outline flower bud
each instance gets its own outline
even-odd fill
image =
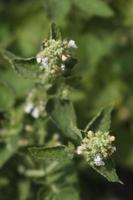
[[[68,48],[78,48],[74,40],[70,40],[68,43]]]

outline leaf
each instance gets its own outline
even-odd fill
[[[71,156],[67,150],[66,150],[65,146],[57,146],[55,147],[33,147],[29,148],[29,150],[31,154],[34,158],[35,160],[42,161],[54,161],[52,160],[62,161],[67,160],[71,158]]]
[[[15,101],[15,95],[13,90],[10,86],[9,88],[9,85],[3,82],[0,82],[0,111],[7,110],[12,107]]]
[[[110,106],[106,108],[105,108],[102,113],[102,117],[101,121],[99,125],[99,130],[101,130],[103,132],[109,131],[111,124],[111,117],[112,107]]]
[[[17,143],[18,139],[17,135],[15,135],[9,138],[8,139],[7,144],[1,149],[0,150],[0,168],[3,167],[3,166],[10,158],[16,151],[18,147]]]
[[[49,39],[53,39],[57,40],[61,39],[61,33],[59,29],[54,22],[53,24],[52,22],[49,35]]]
[[[76,122],[76,118],[74,110],[73,105],[70,101],[63,101],[56,99],[50,99],[47,104],[46,109],[47,113],[50,115],[56,126],[60,129],[62,134],[66,137],[70,139],[75,143],[79,143],[81,139],[81,135],[80,131],[77,127]]]
[[[117,174],[113,163],[111,159],[109,159],[105,162],[105,166],[95,167],[91,167],[98,172],[100,174],[105,177],[108,181],[113,182],[117,182],[122,184],[122,183],[119,178]]]
[[[7,82],[8,84],[15,94],[16,99],[17,98],[20,97],[18,98],[22,97],[27,94],[27,93],[32,86],[34,81],[33,81],[30,79],[26,79],[21,76],[20,75],[19,77],[17,73],[13,73],[15,72],[11,69],[7,70],[5,70],[4,73],[0,73],[0,78],[1,82]]]
[[[39,71],[39,67],[36,61],[36,58],[32,57],[34,58],[20,59],[22,58],[18,59],[13,59],[12,61],[12,65],[14,70],[25,78],[29,78],[34,79],[36,78]]]
[[[61,24],[61,25],[65,23],[65,19],[71,7],[71,1],[67,0],[60,1],[58,0],[51,0],[47,1],[47,4],[45,5],[46,11],[49,17],[54,20],[59,24]]]
[[[2,49],[0,49],[0,55],[7,60],[10,61],[13,59],[17,58],[17,56],[10,52],[6,50]]]
[[[111,123],[111,118],[112,106],[109,106],[103,109],[95,116],[94,117],[88,124],[85,129],[86,133],[89,130],[98,131],[98,130],[104,132],[109,131]]]
[[[36,61],[36,58],[35,57],[29,58],[23,58],[17,57],[17,56],[13,54],[8,51],[4,50],[1,50],[0,52],[3,57],[4,58],[10,63],[12,67],[17,73],[21,75],[25,78],[29,78],[33,79],[37,77],[37,75],[39,72],[39,67]]]
[[[59,200],[63,200],[61,199],[65,200],[69,200],[67,199],[72,200],[79,200],[79,196],[77,190],[73,188],[66,188],[61,191],[60,192],[57,196],[56,199]]]
[[[77,190],[73,187],[65,187],[67,188],[63,188],[59,190],[59,189],[58,187],[56,192],[53,192],[49,190],[45,191],[47,190],[43,188],[40,190],[39,196],[39,200],[63,200],[61,199],[66,200],[79,200],[80,198],[79,199],[79,194]]]
[[[91,15],[93,16],[94,15],[102,17],[112,17],[114,13],[113,14],[113,10],[109,7],[107,3],[101,0],[81,0],[83,1],[79,0],[74,0],[76,6],[77,6],[83,11],[87,14],[91,16]]]

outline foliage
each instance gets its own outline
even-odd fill
[[[61,0],[37,1],[33,0],[29,1],[8,0],[8,6],[5,1],[0,1],[0,97],[0,196],[2,200],[7,200],[11,199],[18,200],[45,200],[43,199],[51,200],[68,199],[72,200],[85,199],[126,199],[127,195],[120,197],[104,190],[104,193],[95,193],[92,187],[99,184],[99,186],[108,181],[122,183],[117,174],[115,167],[126,170],[130,169],[131,173],[133,168],[132,121],[132,102],[133,98],[132,91],[133,84],[132,79],[133,67],[132,69],[133,32],[132,28],[133,0],[122,1],[118,0],[106,1],[108,0]],[[91,165],[83,156],[77,153],[78,147],[82,145],[82,141],[86,138],[87,134],[90,130],[94,133],[100,132],[104,134],[106,132],[110,133],[115,136],[116,152],[112,155],[108,155],[104,166]],[[66,61],[55,59],[48,70],[45,61],[45,68],[42,63],[38,63],[36,56],[41,55],[43,58],[42,52],[46,52],[46,42],[53,39],[57,42],[51,44],[56,46],[59,41],[64,42],[65,55],[70,54],[70,58]],[[77,49],[67,49],[66,46],[70,40],[76,40]],[[60,27],[62,34],[59,29],[53,22],[50,28],[51,21],[55,21]],[[121,179],[125,182],[123,174],[120,175]],[[41,52],[37,53],[39,49],[41,43]],[[104,178],[97,176],[99,172]],[[89,186],[91,181],[93,186]],[[49,37],[46,36],[49,31]]]

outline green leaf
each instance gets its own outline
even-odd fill
[[[49,39],[51,39],[60,40],[61,38],[61,33],[58,27],[57,27],[55,23],[52,23],[51,26],[49,35]]]
[[[18,147],[17,143],[18,139],[18,136],[17,135],[13,135],[15,136],[10,136],[12,137],[8,138],[7,144],[1,149],[0,150],[0,168],[3,167],[3,166],[10,158],[16,151]]]
[[[98,172],[100,174],[105,177],[108,181],[113,182],[117,182],[122,184],[122,183],[119,178],[117,174],[113,163],[111,159],[108,159],[105,163],[105,165],[104,166],[96,167],[91,167]]]
[[[63,188],[59,190],[59,188],[54,188],[57,190],[52,192],[53,191],[49,191],[51,190],[45,191],[46,190],[42,188],[39,195],[39,200],[63,200],[61,199],[66,200],[79,200],[80,198],[79,199],[79,194],[77,190],[73,187],[65,187],[67,188]]]
[[[103,109],[95,116],[94,117],[88,124],[85,129],[85,131],[91,130],[96,131],[98,131],[99,130],[104,132],[109,131],[111,123],[111,118],[112,106],[109,106]]]
[[[0,111],[7,110],[13,106],[15,99],[15,95],[13,90],[10,86],[9,88],[9,85],[3,82],[0,82]]]
[[[65,146],[57,146],[55,147],[33,147],[29,148],[29,150],[34,159],[38,161],[51,161],[55,160],[60,161],[67,160],[71,158],[71,156],[67,150],[66,150]]]
[[[32,57],[34,58],[21,59],[23,58],[15,59],[12,60],[12,65],[14,70],[25,78],[35,79],[36,78],[39,71],[39,67],[36,61],[36,58]]]
[[[59,24],[63,25],[65,22],[65,18],[67,15],[71,7],[71,1],[69,0],[65,0],[61,1],[57,0],[49,0],[48,2],[47,0],[46,8],[45,6],[47,14],[54,20]]]
[[[17,73],[13,73],[15,72],[11,69],[4,71],[4,73],[0,73],[0,78],[1,82],[7,82],[8,84],[15,94],[16,99],[17,98],[20,97],[18,98],[22,97],[27,94],[27,93],[32,86],[34,82],[35,81],[33,81],[30,79],[26,79],[21,76],[20,75],[19,77]]]
[[[9,61],[11,61],[13,59],[17,58],[17,56],[10,52],[6,50],[2,49],[0,49],[0,55],[5,59]]]
[[[51,117],[55,124],[61,131],[62,134],[66,137],[70,139],[75,143],[79,143],[81,139],[81,135],[80,131],[77,127],[76,120],[75,112],[74,111],[73,104],[69,101],[63,101],[56,99],[50,99],[48,102],[47,107],[46,105],[46,110]]]
[[[113,10],[109,7],[107,3],[101,0],[81,0],[83,1],[79,0],[74,0],[76,6],[77,6],[88,15],[90,16],[97,15],[95,16],[106,17],[112,17],[113,15]]]
[[[4,59],[5,59],[10,63],[12,67],[17,73],[21,75],[25,78],[29,78],[32,79],[36,78],[38,73],[39,73],[39,66],[36,61],[36,58],[35,57],[29,58],[23,58],[17,57],[17,56],[13,54],[8,51],[4,50],[1,50],[0,52]]]
[[[108,107],[104,109],[103,109],[101,121],[99,125],[99,130],[103,131],[104,132],[109,131],[111,124],[111,117],[112,107],[110,106]]]

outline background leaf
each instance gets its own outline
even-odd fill
[[[88,0],[84,0],[82,1],[78,0],[74,0],[76,6],[77,6],[82,10],[87,13],[89,14],[87,15],[94,15],[102,17],[111,17],[113,16],[113,12],[111,8],[107,5],[107,3],[101,0],[92,0],[94,1]]]
[[[110,107],[107,107],[103,109],[95,116],[94,117],[88,124],[85,129],[87,132],[87,130],[91,130],[98,131],[99,130],[103,132],[108,132],[110,130],[111,122],[111,118],[112,106],[108,106]]]
[[[56,99],[50,99],[47,105],[46,109],[48,113],[51,117],[56,126],[59,128],[64,136],[72,140],[76,143],[80,143],[79,142],[81,139],[81,135],[80,131],[77,127],[76,122],[76,118],[73,106],[71,102],[67,101],[63,101]]]
[[[13,90],[7,83],[1,82],[0,83],[0,111],[7,110],[11,108],[15,102],[15,95]]]
[[[44,161],[62,161],[70,159],[71,155],[70,156],[65,147],[66,146],[57,146],[55,147],[33,147],[29,148],[29,150],[32,155],[35,159],[35,160]]]
[[[18,139],[18,136],[16,135],[13,136],[8,139],[6,146],[1,149],[0,150],[0,168],[2,168],[5,163],[12,157],[10,156],[14,156],[13,155],[16,151],[18,147],[17,143]]]

